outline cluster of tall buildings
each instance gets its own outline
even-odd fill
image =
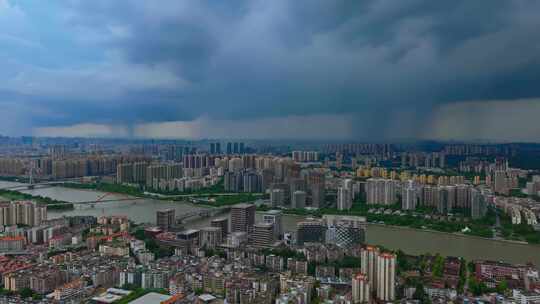
[[[247,148],[244,142],[227,142],[225,145],[225,150],[223,151],[221,146],[221,142],[211,142],[210,144],[209,153],[212,155],[220,155],[224,153],[228,155],[235,154],[243,154],[247,152]]]
[[[150,162],[146,161],[128,162],[122,163],[118,165],[116,175],[116,182],[122,184],[135,184],[143,186],[147,189],[157,190],[167,192],[197,190],[212,186],[218,183],[225,170],[224,168],[215,166],[215,160],[220,161],[219,157],[200,154],[190,154],[183,157],[184,162]]]
[[[325,200],[325,173],[317,169],[302,169],[300,165],[288,158],[270,157],[257,157],[249,155],[245,155],[241,157],[231,158],[225,158],[215,162],[217,166],[227,166],[224,173],[224,186],[226,191],[233,192],[269,192],[274,207],[282,207],[286,206],[294,208],[302,208],[306,206],[311,206],[315,207],[324,206]]]
[[[168,180],[182,177],[183,173],[182,168],[183,170],[182,164],[178,163],[164,164],[150,164],[146,162],[137,162],[133,163],[123,163],[118,165],[116,179],[117,183],[144,184],[148,187],[151,188],[162,179]]]
[[[263,248],[270,247],[277,241],[281,239],[283,234],[282,211],[278,210],[270,210],[263,213],[261,222],[256,222],[255,215],[257,205],[245,203],[232,205],[230,212],[230,222],[228,218],[218,218],[211,221],[210,226],[197,229],[190,229],[180,232],[177,237],[181,240],[187,252],[196,245],[207,248],[214,248],[225,244],[234,247],[250,244],[251,246]],[[157,210],[156,217],[157,226],[162,230],[175,230],[175,209]]]
[[[284,178],[279,180],[275,179],[273,183],[270,186],[270,190],[271,202],[274,207],[285,207],[296,208],[313,207],[317,208],[325,206],[326,202],[326,187],[325,183],[326,179],[324,172],[313,169],[307,169],[299,170],[299,168],[293,167],[289,170],[288,170]]]
[[[127,162],[146,161],[146,158],[137,156],[121,156],[113,155],[111,156],[85,156],[59,159],[49,158],[41,158],[33,160],[35,164],[34,166],[39,176],[55,179],[74,178],[88,176],[102,176],[114,174],[116,173],[118,164]]]
[[[362,144],[356,143],[345,143],[343,144],[329,144],[322,147],[322,152],[329,154],[337,153],[354,155],[361,154],[368,154],[389,155],[393,150],[392,145],[388,144],[372,144],[366,143]]]
[[[221,143],[219,142],[214,142],[210,143],[210,151],[209,151],[211,155],[213,155],[218,154],[218,155],[222,153],[221,147]]]
[[[412,174],[406,170],[399,172],[392,170],[392,171],[382,167],[361,166],[356,169],[356,176],[360,178],[390,179],[404,182],[412,179],[416,183],[421,184],[440,185],[465,184],[465,177],[461,175],[450,175],[452,176],[443,175],[437,176],[433,174]],[[474,183],[478,186],[480,176],[477,176],[478,182]]]
[[[133,155],[141,155],[152,158],[157,157],[163,160],[170,161],[180,161],[183,155],[191,154],[195,154],[197,152],[197,148],[190,143],[185,145],[177,144],[164,144],[144,143],[146,144],[130,146],[129,153]]]
[[[393,301],[397,298],[395,293],[396,285],[396,265],[397,259],[396,255],[392,253],[384,252],[377,247],[368,246],[361,249],[361,273],[354,278],[352,282],[353,286],[353,302],[358,303],[365,303],[370,301],[370,294],[375,293],[378,300],[385,302]]]
[[[251,155],[247,154],[234,156],[215,156],[200,154],[183,155],[183,163],[152,163],[144,161],[119,163],[117,167],[116,174],[116,183],[139,184],[151,189],[177,190],[186,188],[195,188],[190,186],[191,179],[177,186],[178,179],[193,178],[197,179],[209,177],[211,181],[203,181],[204,185],[216,183],[218,178],[223,177],[225,192],[244,192],[259,193],[269,191],[278,194],[280,188],[283,192],[280,199],[275,200],[275,206],[294,206],[299,209],[308,206],[319,207],[325,204],[325,173],[317,169],[302,169],[299,164],[289,158]]]
[[[0,226],[23,225],[32,227],[41,225],[43,221],[47,220],[47,207],[32,201],[14,201],[10,202],[0,202]]]
[[[366,200],[367,204],[372,204],[391,205],[397,203],[397,197],[398,181],[391,179],[375,178],[371,178],[366,181]]]
[[[243,142],[228,142],[226,145],[226,154],[230,155],[231,154],[243,154],[246,152],[245,147],[245,143]]]
[[[203,168],[207,168],[214,167],[216,157],[214,156],[203,154],[191,154],[187,155],[182,156],[182,164],[184,168],[198,169]]]
[[[487,145],[469,144],[454,144],[452,145],[445,145],[443,149],[444,153],[448,155],[482,155],[486,156],[493,155],[502,155],[500,154],[509,155],[515,153],[516,147],[509,145],[485,144]]]
[[[254,170],[243,170],[235,172],[231,171],[224,172],[224,187],[226,191],[231,192],[239,192],[258,193],[263,192],[263,189],[268,188],[268,181],[265,182],[262,172],[258,172]]]
[[[474,172],[479,174],[492,175],[496,171],[502,170],[505,171],[509,170],[509,164],[507,159],[503,158],[496,158],[492,161],[487,160],[482,158],[474,157],[468,157],[464,160],[459,162],[458,167],[459,172],[469,172],[467,173]]]
[[[434,207],[439,213],[444,214],[450,213],[454,209],[469,210],[472,217],[475,218],[481,218],[487,213],[487,206],[484,195],[477,189],[474,186],[466,184],[456,184],[458,185],[440,186],[428,186],[418,187],[416,191],[418,204],[422,206]]]
[[[25,173],[25,164],[24,160],[16,158],[0,158],[0,175],[15,176],[21,175]]]
[[[484,194],[472,185],[468,184],[438,185],[423,185],[410,180],[403,182],[390,179],[376,179],[372,178],[367,180],[366,185],[366,198],[367,204],[390,205],[397,203],[399,195],[401,202],[401,209],[406,210],[414,210],[419,206],[432,207],[442,214],[451,213],[453,209],[468,210],[473,218],[481,218],[487,213],[487,205]]]
[[[401,154],[401,167],[413,167],[418,168],[416,167],[433,168],[444,168],[446,165],[446,157],[444,152],[433,152],[429,153],[423,152],[419,152],[409,153],[405,152]]]
[[[68,149],[65,145],[61,145],[58,144],[54,145],[53,145],[48,148],[50,157],[55,160],[62,159],[68,154]]]
[[[316,151],[293,151],[292,154],[292,159],[297,162],[318,162],[319,160],[319,153]]]
[[[371,299],[371,289],[368,278],[365,274],[361,273],[357,273],[352,279],[352,295],[353,303],[369,303]]]
[[[498,170],[493,173],[493,180],[487,178],[486,184],[491,184],[494,192],[498,194],[508,195],[511,189],[519,187],[518,175],[510,170]]]
[[[68,158],[66,154],[55,154],[55,157],[25,158],[27,159],[6,157],[0,159],[0,175],[17,176],[29,174],[31,169],[34,176],[39,177],[56,179],[75,178],[87,176],[102,176],[115,174],[118,164],[129,161],[133,161],[141,158],[136,156],[102,155],[96,155],[82,156],[74,155]]]

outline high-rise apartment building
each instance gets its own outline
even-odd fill
[[[370,204],[376,204],[391,205],[396,203],[396,181],[389,179],[369,178],[366,183],[367,203]]]
[[[321,220],[313,219],[307,219],[297,223],[297,243],[300,247],[306,242],[311,242],[320,243],[324,242],[325,236],[326,227]]]
[[[242,159],[238,157],[234,157],[230,159],[229,158],[228,166],[228,170],[232,172],[238,172],[244,169],[244,164]]]
[[[133,163],[133,183],[142,184],[146,183],[146,169],[148,165],[146,162],[137,162]]]
[[[166,179],[167,177],[167,166],[165,165],[151,165],[147,167],[146,174],[146,186],[152,188],[158,188],[153,186],[161,179]]]
[[[211,224],[210,222],[211,227],[217,227],[221,229],[222,235],[222,239],[225,239],[227,235],[229,232],[229,222],[228,218],[224,217],[222,218],[218,218],[211,220]]]
[[[255,172],[251,171],[244,174],[243,175],[243,192],[256,193],[262,192],[262,188],[261,186],[262,182],[262,178]]]
[[[166,178],[168,180],[179,178],[181,178],[183,175],[183,167],[181,163],[169,163],[171,164],[167,164]]]
[[[274,237],[276,240],[281,238],[282,232],[283,234],[282,221],[282,214],[283,214],[281,210],[268,210],[270,211],[266,211],[263,215],[263,222],[273,224],[274,233]]]
[[[275,241],[275,234],[273,224],[268,222],[258,223],[253,226],[252,239],[252,245],[256,247],[269,247],[273,245]]]
[[[301,209],[305,207],[307,195],[305,191],[294,191],[296,192],[292,193],[291,202],[291,207],[293,208],[297,208]]]
[[[440,186],[438,189],[438,195],[437,212],[441,214],[446,214],[450,212],[451,212],[455,205],[456,193],[456,187],[454,186]]]
[[[223,238],[221,227],[204,227],[200,229],[199,234],[199,246],[211,249],[215,248],[222,243],[223,240],[222,236]]]
[[[337,193],[337,206],[338,210],[348,210],[352,208],[352,195],[351,190],[345,187],[339,187]]]
[[[325,204],[325,176],[323,172],[315,171],[310,171],[307,177],[307,184],[311,201],[311,206],[317,208],[323,207]]]
[[[459,184],[455,186],[455,207],[461,208],[464,209],[469,209],[471,206],[470,198],[471,196],[470,191],[471,193],[471,186],[464,184]]]
[[[314,151],[293,151],[292,153],[292,157],[295,162],[315,162],[319,161],[319,157],[318,152]]]
[[[158,210],[156,213],[156,223],[160,228],[167,229],[171,227],[175,224],[175,210],[173,209],[168,209],[164,210]]]
[[[253,226],[255,223],[255,216],[256,206],[253,204],[242,203],[232,206],[230,215],[231,219],[231,232],[244,232],[251,233],[253,230]]]
[[[43,205],[40,205],[35,202],[31,201],[16,201],[12,202],[0,202],[0,226],[10,226],[20,224],[30,226],[39,226],[43,221],[47,220],[47,207]]]
[[[239,145],[239,152],[240,154],[244,154],[246,152],[245,149],[245,144],[244,142],[240,142]]]
[[[353,303],[370,303],[371,293],[369,281],[367,275],[361,273],[357,273],[359,274],[354,275],[352,279],[352,297]]]
[[[49,153],[52,158],[56,160],[59,159],[63,159],[67,154],[68,149],[67,148],[65,145],[55,145],[51,147],[49,147]]]
[[[412,180],[410,180],[405,184],[407,185],[402,188],[402,209],[405,210],[413,210],[416,208],[417,202],[417,196],[418,198],[417,190]]]
[[[132,183],[133,181],[133,164],[129,163],[121,163],[123,164],[118,164],[117,169],[117,173],[116,182],[120,184],[127,183]]]
[[[275,188],[277,189],[272,189],[270,192],[270,200],[272,207],[274,207],[283,206],[285,202],[285,193],[283,189]]]
[[[296,191],[306,191],[306,183],[305,179],[300,177],[295,177],[297,178],[290,178],[288,182],[289,186],[289,192],[291,195]]]
[[[380,248],[372,246],[368,246],[361,249],[361,272],[367,275],[369,283],[372,288],[376,289],[377,285],[377,269],[378,263],[377,265],[378,260],[377,260],[380,253]]]
[[[502,170],[496,170],[494,174],[494,185],[493,189],[495,193],[508,195],[509,191],[508,182],[506,171]]]
[[[243,189],[243,173],[241,172],[233,172],[229,171],[224,173],[224,185],[225,191],[232,192],[241,192]]]
[[[487,207],[484,196],[483,196],[481,192],[475,189],[471,189],[471,216],[473,219],[477,219],[481,218],[485,216],[487,212]]]
[[[377,283],[377,298],[382,301],[387,302],[395,300],[395,286],[396,264],[396,255],[389,253],[383,253],[378,256],[377,261],[377,275],[376,279]]]
[[[69,159],[67,160],[56,160],[52,162],[51,178],[55,179],[59,179],[81,177],[88,175],[88,165],[86,159]]]

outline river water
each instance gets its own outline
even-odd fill
[[[514,263],[522,263],[531,262],[540,267],[540,246],[515,243],[458,235],[419,230],[400,227],[394,227],[370,224],[367,229],[367,243],[375,245],[379,245],[392,249],[400,249],[409,254],[439,253],[443,255],[463,257],[468,260],[479,259],[496,260]],[[76,210],[62,211],[51,210],[47,213],[49,218],[74,215],[126,215],[135,222],[147,222],[154,223],[157,210],[172,208],[176,210],[177,215],[199,209],[206,208],[188,203],[163,201],[159,200],[146,199],[140,200],[100,203],[93,208],[84,205],[76,205]],[[74,189],[59,187],[53,187],[44,189],[24,190],[25,193],[44,196],[63,201],[76,202],[90,201],[95,200],[105,194],[99,191]],[[285,215],[283,219],[284,231],[295,231],[296,224],[303,217]],[[210,218],[192,220],[185,225],[188,227],[198,228],[208,225]],[[0,181],[0,188],[13,186],[19,183]],[[126,198],[120,194],[111,194],[106,199],[119,198]],[[261,215],[259,213],[256,220],[260,220]]]

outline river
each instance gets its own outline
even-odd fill
[[[468,260],[479,259],[498,260],[513,263],[522,263],[531,262],[540,267],[540,246],[485,239],[474,237],[412,229],[408,228],[379,225],[369,225],[367,229],[367,243],[375,245],[379,245],[392,249],[400,249],[409,254],[438,253],[449,256],[460,256]],[[94,208],[78,205],[75,210],[62,211],[52,210],[48,212],[49,218],[74,215],[126,215],[135,222],[155,222],[155,214],[157,210],[171,208],[175,209],[177,215],[198,209],[205,208],[188,203],[144,199],[131,201],[109,202],[96,205]],[[61,187],[46,188],[21,191],[30,194],[44,196],[63,201],[76,202],[95,200],[105,194],[99,191],[74,189]],[[297,222],[304,218],[285,214],[283,221],[284,231],[294,231]],[[210,218],[193,220],[186,225],[189,227],[198,228],[208,225]],[[0,181],[0,188],[13,186],[19,183]],[[112,194],[108,198],[124,198],[125,196]],[[261,218],[261,214],[257,214],[257,221]]]

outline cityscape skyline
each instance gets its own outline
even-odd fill
[[[221,140],[191,141],[0,137],[0,254],[0,274],[3,284],[0,300],[35,304],[60,303],[261,304],[344,304],[400,302],[413,304],[498,302],[505,304],[536,304],[540,298],[540,285],[538,245],[540,241],[540,144],[392,143],[308,142]]]
[[[0,104],[6,114],[0,122],[2,133],[10,135],[167,138],[215,138],[234,134],[239,138],[281,139],[291,138],[367,140],[380,139],[413,139],[517,141],[539,142],[540,88],[536,79],[540,60],[533,37],[537,37],[539,3],[535,1],[509,1],[495,5],[487,1],[433,5],[428,1],[408,1],[393,3],[381,1],[339,2],[241,1],[227,6],[210,1],[143,3],[135,1],[80,1],[31,3],[24,1],[0,0],[0,64]]]

